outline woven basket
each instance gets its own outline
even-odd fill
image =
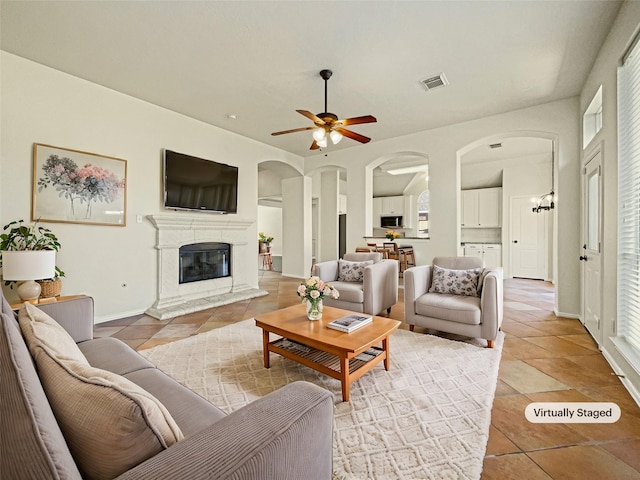
[[[62,282],[59,278],[55,280],[42,280],[37,282],[41,287],[41,291],[40,298],[47,298],[56,297],[60,295],[62,288]]]

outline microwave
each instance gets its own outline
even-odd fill
[[[403,216],[381,216],[381,228],[402,228],[403,224]]]

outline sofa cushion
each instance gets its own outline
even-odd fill
[[[364,269],[368,266],[374,264],[373,260],[369,260],[360,262],[354,262],[341,259],[339,261],[339,266],[338,281],[351,282],[363,282],[364,278]]]
[[[433,274],[430,287],[429,292],[434,293],[448,294],[478,297],[479,280],[483,269],[479,268],[464,270],[454,270],[443,268],[437,265],[433,265]]]
[[[120,375],[125,375],[136,370],[155,368],[153,364],[143,357],[122,341],[112,337],[99,338],[79,343],[78,346],[91,366],[105,370]]]
[[[25,304],[19,312],[19,322],[24,337],[38,368],[39,377],[67,443],[83,475],[88,478],[112,478],[124,472],[183,438],[182,433],[166,408],[153,396],[132,382],[112,372],[92,367],[73,340],[57,322],[33,305]],[[126,352],[119,352],[120,357]]]
[[[144,389],[160,401],[168,410],[186,438],[207,428],[226,416],[225,413],[193,391],[180,384],[163,372],[156,368],[138,370],[125,375],[125,377]]]
[[[364,303],[364,297],[363,284],[355,282],[332,282],[332,286],[337,289],[341,293],[339,298],[341,302],[360,303]],[[325,298],[324,303],[330,304]]]
[[[56,358],[45,345],[37,345],[32,349],[42,383],[52,408],[69,447],[84,477],[94,479],[114,478],[182,439],[183,435],[169,413],[158,400],[144,390],[125,378],[80,362]]]
[[[416,299],[415,309],[417,314],[424,316],[466,324],[473,325],[479,325],[481,319],[480,298],[471,296],[466,296],[449,294],[427,293]]]
[[[3,443],[0,464],[0,478],[7,479],[69,479],[80,480],[81,476],[50,406],[35,369],[32,358],[26,346],[17,322],[9,305],[3,297],[0,318],[0,371],[1,387],[0,414]]]
[[[33,345],[44,345],[61,360],[71,360],[88,365],[88,362],[73,339],[64,328],[59,325],[55,320],[35,306],[29,303],[25,303],[19,310],[19,317],[20,327],[26,343],[29,347],[33,355]]]

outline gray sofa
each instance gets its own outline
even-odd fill
[[[124,343],[114,338],[93,339],[93,301],[89,296],[74,300],[42,305],[40,309],[51,316],[69,332],[91,366],[116,373],[140,386],[159,400],[169,412],[185,437],[117,477],[123,479],[330,479],[332,472],[333,399],[330,392],[306,382],[292,383],[228,415],[160,371]],[[0,418],[3,430],[0,448],[0,479],[77,479],[91,477],[90,472],[83,471],[74,457],[43,388],[31,355],[26,345],[14,313],[3,296],[2,301],[0,337],[0,372],[2,395]]]

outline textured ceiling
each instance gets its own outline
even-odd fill
[[[309,121],[294,111],[301,108],[316,113],[323,111],[323,82],[317,73],[325,67],[335,71],[329,82],[328,109],[340,118],[373,114],[379,123],[353,126],[353,130],[377,141],[577,95],[621,4],[614,1],[307,1],[144,1],[1,1],[0,45],[4,50],[299,155],[309,155],[310,132],[272,137],[270,132],[307,126]],[[443,71],[451,85],[427,92],[418,81]],[[334,150],[359,145],[345,138]],[[237,115],[233,121],[226,114]]]

